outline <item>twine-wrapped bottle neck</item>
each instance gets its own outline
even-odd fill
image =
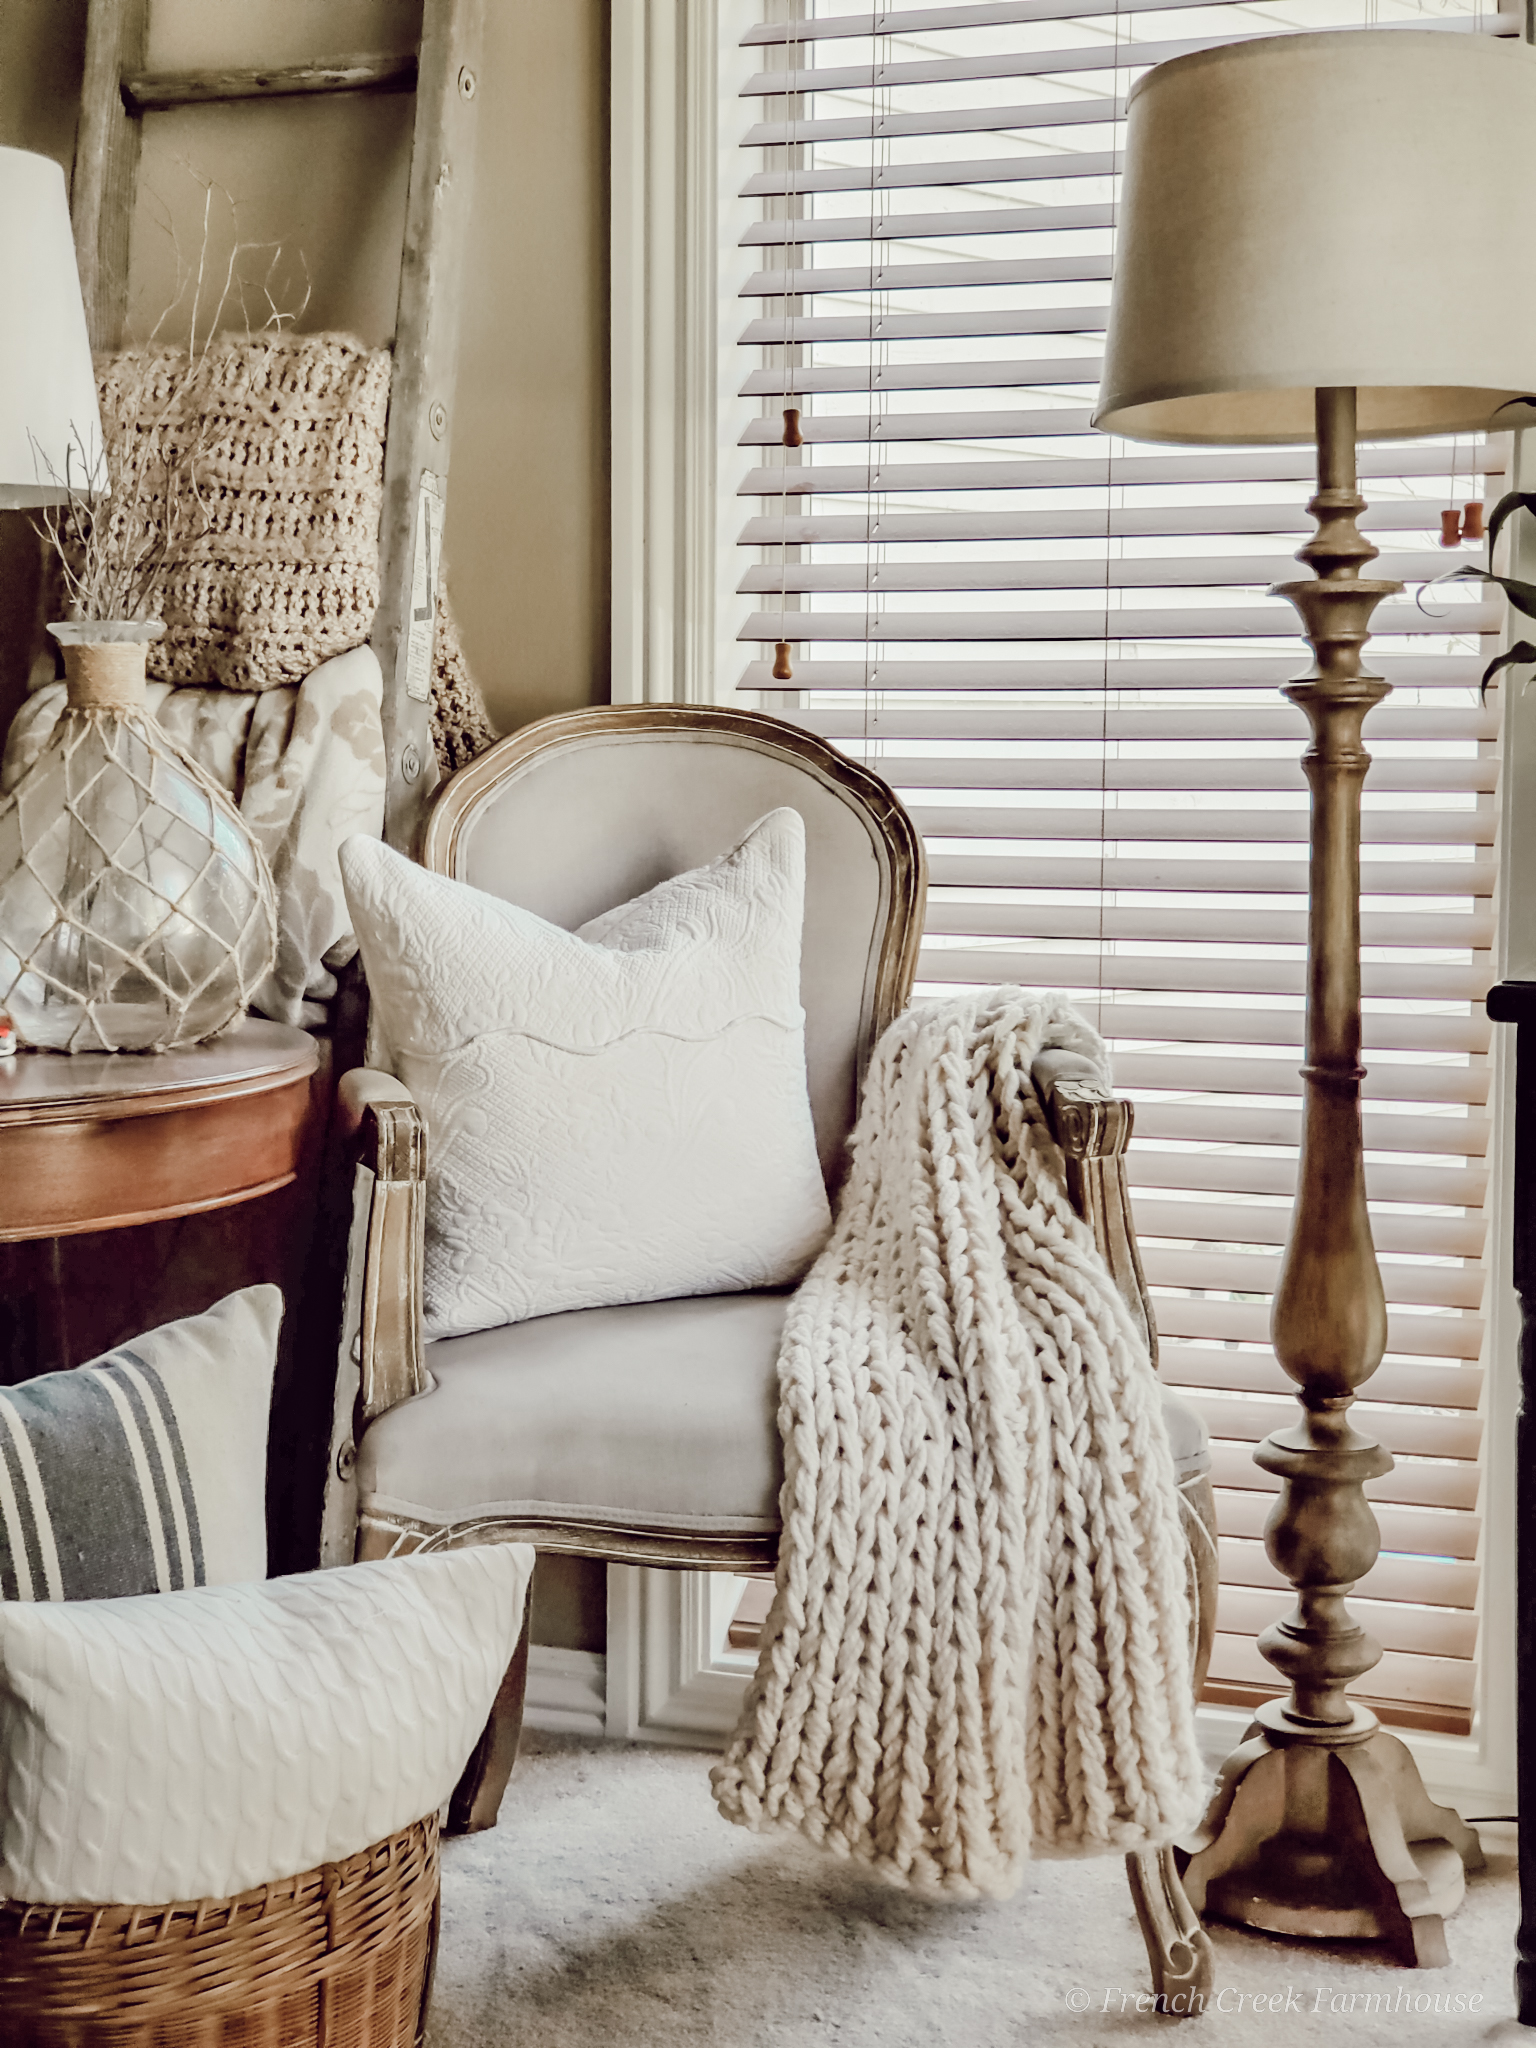
[[[108,711],[124,713],[147,709],[146,663],[148,644],[164,636],[165,626],[161,621],[71,620],[50,625],[49,632],[63,649],[68,709],[80,711]]]
[[[124,713],[143,710],[147,707],[146,648],[141,644],[80,644],[65,646],[64,657],[68,709],[79,711],[108,711]]]

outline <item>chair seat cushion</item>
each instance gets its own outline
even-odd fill
[[[771,1533],[778,1528],[782,1457],[778,1428],[776,1358],[789,1293],[756,1292],[617,1306],[555,1315],[431,1344],[426,1358],[437,1385],[376,1420],[362,1440],[358,1471],[365,1507],[437,1526],[480,1517],[717,1534]],[[1164,1392],[1170,1440],[1180,1481],[1206,1469],[1209,1459],[1204,1424],[1188,1402]]]

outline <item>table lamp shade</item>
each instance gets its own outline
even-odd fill
[[[96,387],[62,170],[50,157],[0,147],[0,509],[59,503],[66,495],[65,478],[75,490],[93,492],[107,488]]]
[[[1097,427],[1135,439],[1198,443],[1310,442],[1316,387],[1357,387],[1359,436],[1366,439],[1482,428],[1505,401],[1536,389],[1536,48],[1468,34],[1368,30],[1269,37],[1180,57],[1150,70],[1130,94],[1116,266]]]

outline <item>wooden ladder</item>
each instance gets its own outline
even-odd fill
[[[72,187],[72,210],[78,263],[92,345],[98,353],[121,347],[128,300],[129,246],[145,115],[176,107],[314,93],[415,92],[415,116],[394,340],[380,539],[381,600],[370,637],[383,673],[383,718],[387,763],[386,838],[399,849],[411,851],[426,802],[439,777],[430,734],[433,628],[457,353],[458,306],[473,168],[476,84],[485,0],[424,0],[421,37],[415,55],[364,55],[277,69],[210,70],[154,75],[145,72],[149,0],[89,0],[80,119]]]

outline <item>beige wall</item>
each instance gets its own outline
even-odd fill
[[[501,727],[606,699],[609,693],[608,442],[607,0],[489,0],[474,211],[461,339],[458,412],[445,543],[449,582],[471,666]]]
[[[467,655],[501,729],[608,697],[607,266],[607,0],[489,0],[445,552],[448,582]],[[234,242],[283,245],[272,293],[289,307],[309,293],[304,328],[347,327],[380,344],[391,332],[409,148],[409,100],[396,96],[176,111],[148,122],[134,241],[130,326],[143,334],[171,300],[199,242],[204,180],[224,188],[213,200],[210,253],[221,260]],[[152,0],[151,66],[292,62],[356,49],[410,46],[420,0]],[[86,0],[0,0],[0,142],[72,160]],[[35,547],[20,515],[0,514],[0,729],[21,698],[36,616]],[[548,1559],[535,1585],[535,1640],[585,1649],[603,1646],[604,1572],[579,1560]],[[270,257],[254,250],[242,265],[254,302]],[[185,300],[166,332],[185,332]]]

